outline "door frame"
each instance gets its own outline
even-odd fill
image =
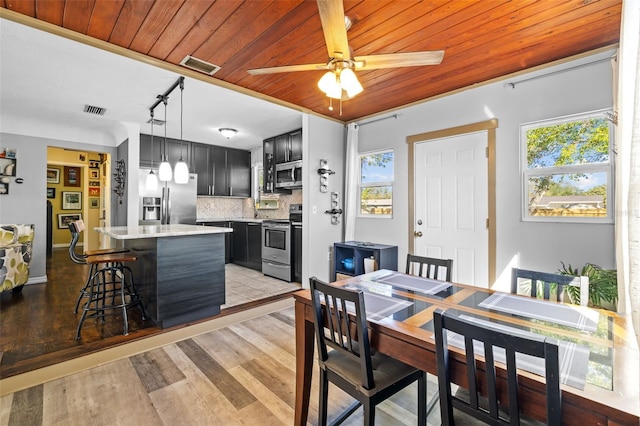
[[[409,152],[408,159],[409,206],[408,211],[409,226],[408,230],[409,252],[414,252],[415,210],[415,147],[417,143],[429,142],[444,138],[483,131],[487,131],[487,166],[488,180],[487,184],[488,210],[487,226],[488,234],[488,277],[489,289],[495,284],[496,276],[496,163],[495,159],[496,137],[496,129],[499,125],[496,118],[485,121],[408,136],[406,140]]]

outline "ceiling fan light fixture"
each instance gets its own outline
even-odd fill
[[[318,86],[328,97],[336,99],[340,99],[342,95],[342,87],[338,80],[337,74],[333,71],[329,71],[323,75],[323,77],[318,81]]]
[[[220,128],[219,131],[225,138],[229,139],[233,137],[237,134],[238,131],[236,129],[228,128]]]
[[[350,68],[346,68],[342,70],[340,76],[341,86],[347,93],[350,99],[363,91],[363,87],[358,80],[354,72]]]

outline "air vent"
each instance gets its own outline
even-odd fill
[[[85,105],[84,110],[84,112],[97,115],[104,115],[106,111],[106,108],[98,107],[97,106]]]
[[[153,119],[153,125],[160,126],[162,126],[166,123],[165,122],[164,120],[154,119],[156,118],[152,119],[150,118],[150,119],[146,121],[147,124],[151,124],[151,122]]]
[[[211,75],[215,74],[221,67],[204,61],[188,55],[180,62],[180,66],[181,65],[206,74]]]

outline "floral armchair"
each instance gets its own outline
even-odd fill
[[[15,293],[21,292],[24,285],[28,280],[29,276],[29,265],[32,255],[32,247],[35,230],[34,224],[0,224],[0,292],[11,290]]]

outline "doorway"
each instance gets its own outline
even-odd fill
[[[497,120],[489,121],[411,136],[406,139],[409,144],[409,201],[409,252],[419,255],[454,259],[452,281],[488,288],[495,280],[495,131]]]

